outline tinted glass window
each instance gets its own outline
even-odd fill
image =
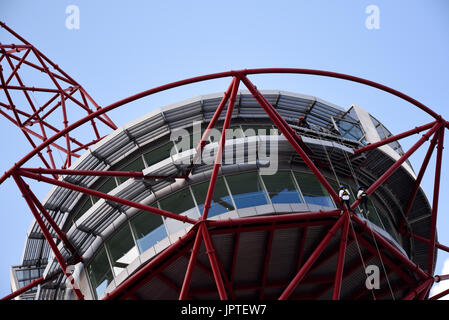
[[[295,172],[295,177],[297,180],[299,186],[306,202],[307,203],[313,204],[330,207],[334,207],[332,200],[327,191],[313,174],[303,173],[299,172]]]
[[[301,203],[302,201],[293,181],[291,172],[286,171],[279,171],[273,175],[266,175],[262,176],[262,178],[268,191],[268,193],[271,199],[272,203]]]
[[[263,190],[259,176],[255,171],[250,173],[245,173],[226,177],[230,187],[233,198],[237,208],[243,208],[266,204],[268,203],[266,195]]]
[[[131,224],[136,240],[139,250],[142,253],[166,237],[167,237],[167,233],[161,216],[151,213],[143,212],[131,220]]]
[[[88,267],[88,272],[91,283],[95,291],[98,299],[99,299],[113,278],[112,272],[109,266],[108,257],[107,259],[106,251],[104,247],[102,247],[97,254]]]
[[[165,144],[143,155],[148,166],[150,166],[163,160],[169,157],[172,149],[174,147],[172,142],[169,142]]]
[[[138,253],[137,249],[135,246],[131,231],[127,224],[107,241],[106,244],[108,251],[110,255],[112,267],[115,275],[117,275],[129,264],[137,257]]]
[[[211,206],[209,210],[208,217],[212,217],[225,212],[234,210],[231,198],[227,190],[222,177],[217,179],[217,180],[213,196],[211,203]],[[192,186],[192,189],[197,202],[200,213],[202,215],[204,209],[204,205],[209,185],[209,181],[196,185]]]

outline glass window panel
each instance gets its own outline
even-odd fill
[[[159,201],[160,205],[162,209],[167,211],[179,214],[184,212],[194,207],[195,207],[189,188],[186,188],[167,197]]]
[[[86,199],[83,205],[79,208],[78,212],[74,215],[73,220],[76,221],[86,212],[92,207],[92,202],[89,195],[84,198]]]
[[[208,217],[212,217],[235,209],[233,206],[231,198],[229,194],[225,185],[222,177],[217,179],[217,180],[213,196],[211,203],[211,206],[209,210]],[[197,202],[200,213],[202,214],[204,209],[204,205],[209,185],[209,181],[193,186],[192,185],[192,189]]]
[[[114,177],[109,177],[111,178],[106,179],[104,183],[98,188],[96,190],[100,191],[98,192],[108,193],[116,187],[117,187],[117,184]],[[101,198],[96,197],[92,197],[93,202],[95,203]]]
[[[122,168],[121,167],[120,171],[133,171],[137,172],[141,171],[145,168],[144,163],[142,157],[139,156],[138,158],[133,161]],[[126,177],[118,177],[119,183],[121,183],[125,182],[128,178]]]
[[[304,197],[306,203],[314,204],[324,206],[330,207],[334,207],[332,200],[327,191],[313,174],[304,173],[300,172],[295,172],[295,176],[297,180],[299,186]]]
[[[106,244],[108,251],[110,255],[112,267],[115,275],[117,275],[138,256],[138,251],[133,239],[129,225],[126,225],[107,241]]]
[[[159,162],[169,157],[170,157],[171,151],[174,147],[172,142],[171,141],[167,143],[143,155],[148,166],[154,165],[154,164]]]
[[[117,185],[114,177],[109,177],[111,178],[106,179],[104,183],[98,188],[96,189],[99,191],[104,193],[108,193],[116,187],[117,187]]]
[[[263,190],[260,179],[257,172],[250,172],[226,177],[231,190],[232,195],[237,208],[243,208],[266,204],[268,203],[266,194]]]
[[[31,278],[36,279],[39,277],[39,270],[37,269],[32,269],[31,272]]]
[[[105,248],[103,246],[97,254],[88,267],[88,274],[92,285],[95,291],[98,299],[99,299],[113,278],[112,272],[110,268]]]
[[[142,253],[166,237],[167,237],[167,233],[163,224],[162,217],[158,215],[146,212],[143,212],[131,220],[131,224],[136,240],[139,250]]]
[[[288,171],[279,171],[273,175],[263,175],[262,178],[268,191],[268,193],[271,199],[272,203],[301,203],[302,201],[293,181],[291,173]]]
[[[24,279],[25,279],[25,274],[23,270],[17,270],[16,273],[18,281],[20,281]]]

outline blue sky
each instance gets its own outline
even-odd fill
[[[449,4],[448,0],[418,1],[355,1],[318,0],[314,1],[158,1],[70,1],[60,0],[30,1],[0,1],[0,20],[5,22],[37,47],[80,83],[103,106],[143,90],[169,82],[198,75],[243,68],[272,67],[289,67],[322,69],[359,76],[384,84],[408,94],[449,119],[449,59]],[[360,105],[382,121],[394,134],[431,121],[430,117],[407,103],[380,91],[340,80],[326,79],[309,76],[289,76],[272,75],[251,77],[259,89],[279,89],[317,96],[346,108],[353,103]],[[25,236],[32,219],[26,205],[14,184],[9,180],[0,186],[0,255],[0,296],[9,293],[9,265],[20,263]],[[140,100],[109,114],[120,126],[157,107],[202,94],[225,91],[229,80],[218,80],[207,83],[189,86]],[[22,135],[4,119],[0,119],[0,172],[5,171],[30,150]],[[438,222],[440,242],[449,245],[449,236],[444,231],[449,222],[449,200],[443,195],[449,186],[449,168],[443,168],[442,193]],[[67,5],[76,4],[80,10],[80,30],[68,30],[65,25]],[[366,14],[365,10],[368,5],[377,5],[380,10],[380,29],[370,30],[365,27]],[[431,201],[433,188],[433,161],[422,185]],[[426,150],[421,148],[410,160],[417,171]],[[36,184],[37,193],[41,198],[48,192],[49,186]],[[439,251],[437,273],[441,272],[444,260],[449,256]],[[400,142],[407,150],[418,137],[414,136]],[[445,138],[447,151],[449,138]]]

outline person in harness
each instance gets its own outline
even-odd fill
[[[362,214],[368,217],[369,213],[368,206],[368,196],[366,193],[365,189],[361,186],[358,187],[357,199],[360,199],[360,206]]]
[[[297,121],[296,124],[299,127],[301,127],[305,128],[310,129],[310,126],[304,116],[300,116]]]
[[[340,185],[339,193],[339,197],[341,201],[342,206],[341,208],[344,212],[345,208],[345,204],[347,209],[350,209],[350,195],[349,191],[344,185]]]

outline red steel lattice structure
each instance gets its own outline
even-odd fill
[[[78,299],[84,299],[83,294],[77,286],[47,226],[51,227],[67,250],[71,252],[75,261],[82,260],[65,234],[55,222],[26,183],[24,178],[44,182],[187,223],[193,225],[190,231],[132,275],[105,297],[109,300],[133,298],[134,293],[152,278],[157,277],[179,293],[179,299],[188,299],[200,290],[191,291],[190,285],[194,269],[200,268],[212,276],[217,288],[204,288],[203,292],[215,290],[221,299],[235,299],[235,291],[252,288],[259,290],[259,298],[263,299],[265,289],[275,287],[284,289],[278,299],[296,298],[291,294],[313,268],[315,263],[336,233],[341,229],[338,250],[334,253],[338,258],[335,276],[331,279],[320,279],[315,283],[328,283],[327,289],[333,289],[332,299],[340,299],[342,280],[357,269],[358,265],[344,269],[346,249],[351,241],[358,241],[372,256],[376,254],[372,244],[356,233],[349,225],[353,224],[367,232],[371,232],[377,243],[404,266],[415,272],[419,279],[413,279],[382,252],[378,252],[385,263],[406,281],[409,292],[403,299],[427,299],[433,283],[449,279],[449,275],[433,275],[436,249],[449,252],[449,248],[436,241],[438,205],[445,129],[449,129],[449,123],[425,105],[398,91],[371,81],[348,75],[320,70],[281,68],[237,70],[200,76],[171,83],[145,91],[100,108],[84,89],[32,45],[1,22],[2,27],[15,37],[21,44],[0,44],[0,62],[6,61],[12,71],[8,75],[2,67],[0,74],[1,83],[0,93],[4,93],[7,101],[0,101],[0,114],[20,128],[34,149],[20,160],[0,178],[0,184],[12,176],[23,195],[52,250],[63,273],[69,278]],[[389,93],[411,103],[434,118],[432,122],[355,150],[355,154],[360,154],[406,137],[426,131],[412,147],[367,189],[368,196],[374,192],[419,148],[430,138],[430,144],[404,212],[407,218],[435,148],[437,152],[430,238],[415,235],[401,229],[402,234],[429,245],[427,272],[423,270],[359,218],[351,212],[359,203],[358,199],[342,212],[337,210],[232,219],[217,221],[207,219],[221,164],[220,160],[225,146],[225,135],[221,136],[202,215],[199,219],[194,219],[59,180],[58,175],[107,176],[118,176],[132,178],[145,178],[141,172],[95,171],[70,170],[71,159],[79,156],[79,152],[101,140],[96,124],[97,119],[113,130],[117,128],[105,113],[136,100],[163,91],[189,84],[220,78],[231,77],[232,81],[224,95],[196,149],[198,156],[205,145],[211,129],[215,127],[226,105],[227,109],[223,129],[229,128],[239,84],[243,83],[315,176],[329,193],[336,203],[340,205],[340,199],[311,158],[306,144],[259,91],[249,79],[248,75],[273,73],[314,75],[342,79],[367,85]],[[330,229],[307,258],[302,251],[299,255],[297,273],[290,282],[267,283],[267,274],[274,231],[283,228],[311,227],[315,225],[329,225]],[[233,285],[235,261],[240,234],[249,230],[265,230],[269,231],[264,269],[261,283],[242,288]],[[220,233],[235,234],[235,244],[231,274],[226,273],[211,240],[211,236]],[[23,65],[39,70],[51,79],[54,88],[38,88],[25,86],[18,72]],[[177,286],[162,274],[163,268],[180,256],[184,256],[189,259],[182,287]],[[84,125],[90,125],[95,137],[89,143],[80,143],[73,135],[74,130]],[[67,117],[67,104],[69,100],[89,114],[71,124]],[[30,92],[49,92],[53,96],[40,107],[31,100]],[[20,91],[25,97],[31,111],[15,105],[10,91]],[[3,299],[12,299],[30,289],[51,279],[39,278],[27,286],[9,295]],[[45,120],[49,115],[61,110],[63,127],[58,129]],[[205,247],[211,271],[196,260],[202,243]],[[52,155],[54,148],[64,152],[67,157],[58,168]],[[26,168],[25,163],[38,156],[46,168]],[[40,65],[28,61],[29,55],[35,55]],[[193,165],[179,178],[188,179]],[[437,299],[449,293],[445,291],[429,299]],[[41,140],[40,145],[33,142],[31,135]],[[34,123],[39,127],[40,132],[30,129]],[[10,81],[15,78],[19,85],[13,86]],[[45,149],[48,153],[48,160],[41,154]],[[81,100],[75,98],[75,93],[80,94]],[[310,298],[319,298],[324,292]],[[60,143],[61,139],[65,141],[64,147]],[[352,298],[363,297],[363,293]]]

